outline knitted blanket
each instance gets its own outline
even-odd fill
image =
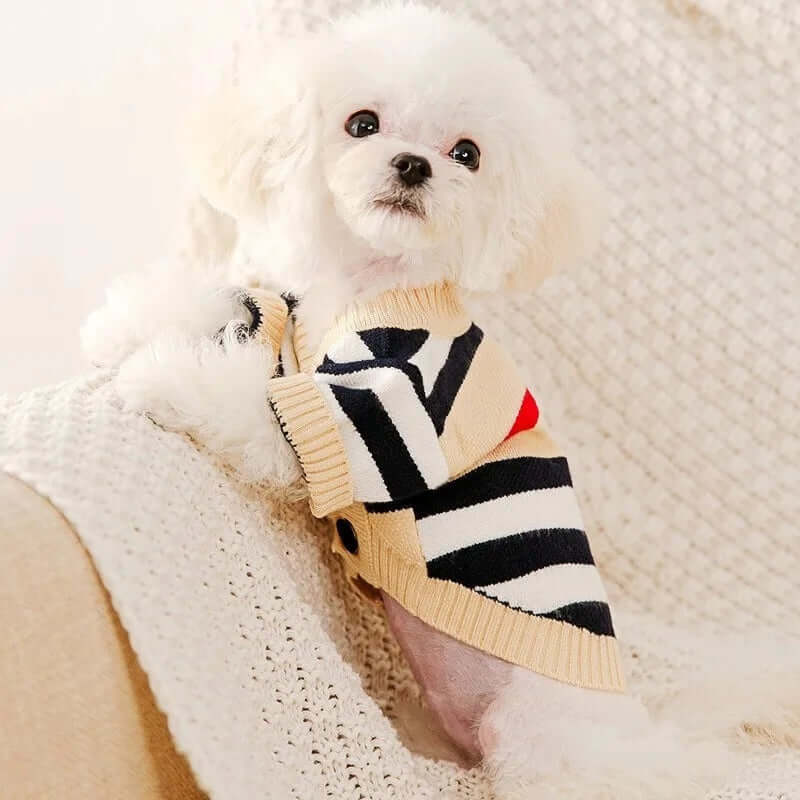
[[[616,213],[600,255],[580,272],[550,281],[531,302],[494,301],[473,309],[475,318],[515,356],[550,413],[550,424],[569,455],[595,554],[607,582],[632,689],[654,701],[719,665],[718,634],[739,637],[734,659],[744,655],[753,631],[800,638],[800,426],[796,423],[800,393],[800,207],[798,10],[790,2],[701,0],[688,4],[663,0],[588,0],[567,4],[533,0],[473,0],[470,7],[527,59],[549,89],[567,101],[577,118],[581,154],[616,196]],[[442,746],[425,732],[417,687],[378,609],[353,594],[329,549],[326,525],[239,482],[189,441],[121,411],[108,374],[102,373],[0,404],[0,465],[47,495],[73,523],[91,553],[176,739],[212,798],[433,798],[490,799],[482,774],[426,757]],[[793,751],[772,749],[753,753],[715,798],[800,798],[800,757]],[[266,0],[242,13],[242,33],[230,63],[234,78],[275,27],[294,30],[312,22],[291,0]],[[196,251],[217,246],[214,221],[200,214],[188,240]],[[350,3],[321,1],[311,4],[317,14],[337,13]]]

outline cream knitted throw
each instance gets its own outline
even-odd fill
[[[739,653],[754,630],[800,637],[800,424],[800,267],[798,191],[800,187],[800,11],[791,2],[700,0],[690,5],[656,0],[585,0],[568,4],[534,0],[476,1],[469,4],[528,59],[549,88],[568,102],[578,120],[581,153],[617,196],[617,213],[600,256],[578,274],[545,285],[532,304],[476,308],[476,316],[535,379],[556,434],[569,454],[598,562],[607,580],[633,690],[652,698],[686,683],[700,664],[715,659],[714,641],[688,632],[698,626],[741,633]],[[447,786],[455,798],[489,800],[482,776],[407,750],[390,721],[416,706],[417,689],[378,612],[350,592],[328,547],[326,526],[235,482],[186,440],[119,411],[108,376],[101,374],[0,404],[0,464],[50,497],[75,525],[98,566],[182,750],[212,798],[434,798]],[[742,800],[800,798],[800,757],[785,750],[755,753],[718,797]],[[305,19],[289,0],[263,0],[257,12],[248,3],[232,74],[268,28],[301,28]],[[336,13],[349,3],[309,2],[317,14]],[[193,230],[192,241],[213,247],[213,228]]]

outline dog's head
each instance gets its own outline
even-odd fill
[[[470,289],[491,290],[507,285],[532,286],[548,274],[581,258],[595,244],[604,216],[601,189],[572,154],[569,130],[559,106],[539,88],[528,66],[477,24],[416,5],[383,6],[339,22],[326,32],[287,47],[245,102],[241,95],[207,124],[199,159],[202,186],[211,202],[234,216],[275,228],[276,220],[314,208],[316,214],[328,214],[337,224],[311,223],[316,231],[339,231],[330,248],[342,248],[341,230],[379,257],[391,259],[406,281],[453,279]]]

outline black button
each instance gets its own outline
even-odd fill
[[[340,539],[344,547],[349,553],[354,554],[358,553],[358,540],[353,526],[349,520],[341,518],[336,521],[336,529]]]

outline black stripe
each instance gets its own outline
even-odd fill
[[[542,529],[528,531],[479,543],[445,554],[428,562],[427,567],[429,577],[452,581],[470,588],[501,583],[518,578],[540,569],[559,564],[594,564],[587,535],[580,529]]]
[[[387,368],[396,369],[407,376],[420,402],[424,403],[425,399],[422,376],[418,368],[414,365],[404,361],[396,360],[377,361],[369,360],[362,360],[350,362],[334,362],[326,355],[316,371],[324,374],[343,375],[378,368]]]
[[[251,315],[251,321],[248,332],[250,336],[254,335],[261,325],[263,320],[261,309],[253,298],[244,292],[239,295],[239,301]]]
[[[615,636],[610,610],[608,603],[596,601],[583,601],[567,605],[553,611],[538,615],[551,619],[562,621],[602,636]]]
[[[582,629],[585,629],[599,636],[615,636],[610,609],[607,603],[598,601],[582,601],[570,604],[546,613],[535,614],[524,607],[515,606],[494,597],[483,591],[476,589],[475,591],[504,606],[536,616],[561,621]]]
[[[398,510],[402,508],[413,507],[417,520],[530,490],[555,488],[572,485],[567,460],[563,457],[545,458],[519,457],[484,464],[434,490],[429,491],[419,498],[414,498],[404,505],[381,503],[368,504],[368,510],[376,513]]]
[[[354,389],[333,384],[330,388],[345,414],[350,418],[367,447],[383,479],[390,496],[395,499],[405,498],[427,491],[427,486],[414,460],[388,414],[375,393],[368,389]]]
[[[299,298],[290,292],[281,292],[281,297],[284,301],[286,303],[289,314],[293,314],[296,308],[299,303]]]
[[[415,329],[409,330],[393,327],[383,327],[360,331],[358,335],[377,359],[397,359],[408,360],[416,354],[430,335],[429,331],[422,329]]]
[[[446,360],[436,379],[426,405],[428,412],[432,419],[438,435],[443,432],[446,419],[452,408],[453,404],[467,374],[479,345],[483,338],[483,331],[473,323],[466,332],[453,340]]]

